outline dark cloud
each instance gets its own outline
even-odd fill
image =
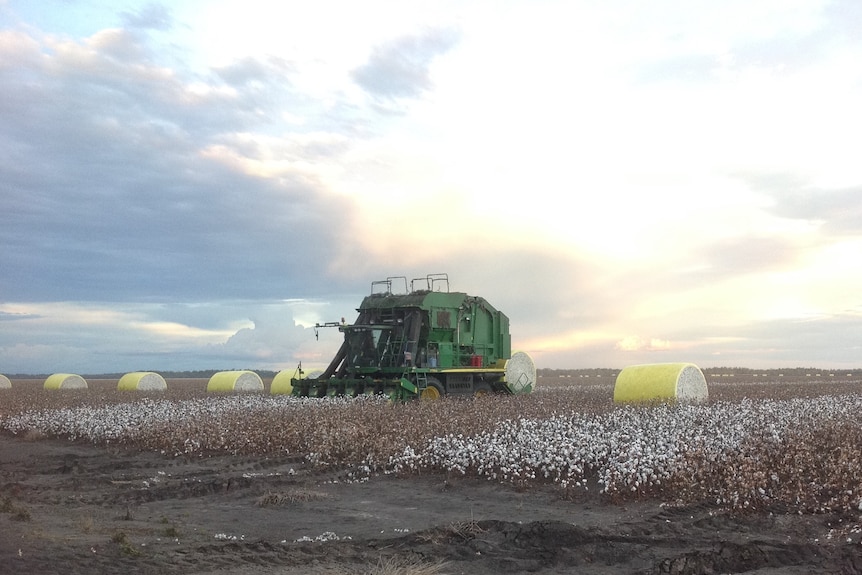
[[[822,231],[828,234],[848,234],[857,235],[862,228],[862,185],[848,188],[838,189],[820,189],[812,187],[807,189],[797,190],[788,190],[774,194],[776,203],[773,210],[776,214],[796,219],[820,221]]]
[[[160,4],[152,3],[144,6],[136,12],[126,12],[122,13],[123,21],[126,27],[138,29],[166,31],[173,27],[173,20],[170,12],[168,8]]]
[[[345,241],[334,222],[350,218],[351,205],[346,200],[335,203],[318,183],[287,163],[278,177],[258,176],[238,165],[250,152],[235,134],[270,128],[277,107],[292,103],[298,113],[310,104],[293,92],[288,79],[289,66],[275,60],[245,60],[221,71],[207,84],[185,79],[150,60],[143,38],[121,31],[75,43],[40,47],[27,37],[2,45],[13,54],[0,54],[0,123],[5,127],[0,137],[0,212],[4,221],[0,229],[0,293],[6,301],[68,300],[89,301],[277,297],[306,294],[325,282],[327,262]],[[17,52],[31,53],[38,50],[38,58],[10,58]]]
[[[834,189],[819,187],[801,177],[782,174],[739,174],[738,177],[747,183],[752,190],[759,192],[773,199],[774,203],[769,210],[780,217],[798,220],[819,222],[821,231],[827,235],[857,234],[862,227],[862,186]]]
[[[536,350],[542,367],[604,367],[619,368],[635,364],[686,361],[702,367],[734,367],[767,368],[789,367],[854,368],[859,365],[857,359],[862,351],[862,313],[848,311],[847,313],[807,319],[787,319],[728,325],[691,323],[682,322],[663,331],[659,338],[667,344],[667,348],[622,350],[615,342],[607,340],[586,343],[573,350]]]
[[[691,270],[674,271],[672,279],[678,287],[682,287],[680,276],[687,276],[695,282],[709,283],[729,277],[735,277],[755,273],[766,273],[793,268],[797,263],[804,246],[799,246],[792,238],[748,235],[713,241],[691,254],[690,260],[696,264]]]
[[[263,61],[249,57],[245,57],[228,65],[214,69],[218,76],[227,84],[239,88],[245,86],[277,88],[282,79],[286,78],[290,72],[294,71],[292,66],[286,61],[280,58],[270,57]]]
[[[845,313],[805,319],[786,319],[766,321],[726,328],[721,336],[727,339],[727,343],[718,345],[713,341],[705,342],[700,352],[705,356],[709,353],[716,354],[712,363],[706,365],[765,367],[793,366],[834,367],[856,366],[862,349],[862,314],[849,310]]]
[[[0,322],[7,321],[16,321],[37,319],[41,317],[37,314],[23,313],[19,313],[7,312],[0,310]]]
[[[308,106],[314,104],[296,91],[291,84],[291,76],[295,71],[295,67],[289,62],[281,58],[269,57],[262,59],[247,57],[214,70],[218,79],[226,85],[236,90],[237,94],[231,101],[235,110],[242,113],[241,120],[248,125],[254,125],[263,130],[268,124],[279,123],[281,109]]]
[[[722,53],[709,52],[680,54],[645,62],[637,58],[637,67],[631,70],[637,82],[648,83],[658,82],[703,83],[719,80],[719,72],[756,68],[766,69],[779,74],[791,73],[798,69],[811,66],[829,57],[830,50],[843,43],[857,44],[862,30],[862,5],[854,0],[838,0],[824,4],[817,26],[801,28],[787,27],[780,32],[766,36],[746,35],[729,42]],[[668,37],[667,41],[672,46],[686,32],[681,29]]]
[[[435,58],[449,51],[458,42],[459,34],[451,29],[428,30],[422,35],[402,37],[375,48],[366,63],[353,71],[352,75],[355,82],[372,95],[387,99],[414,98],[432,87],[430,67]]]

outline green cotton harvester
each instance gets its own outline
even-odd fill
[[[417,398],[438,399],[444,396],[477,396],[495,393],[518,394],[531,392],[536,382],[536,368],[530,356],[522,351],[512,354],[508,317],[481,298],[458,292],[449,292],[448,274],[431,274],[425,277],[412,280],[409,287],[406,277],[399,276],[372,282],[370,295],[366,296],[357,310],[359,315],[353,324],[328,322],[315,327],[337,327],[344,335],[344,340],[337,353],[326,369],[316,377],[304,377],[301,368],[291,380],[292,395],[316,397],[384,394],[397,401]]]

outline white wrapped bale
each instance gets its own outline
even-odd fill
[[[537,371],[534,363],[531,357],[525,352],[515,352],[510,359],[506,361],[505,368],[505,379],[506,385],[512,394],[518,394],[530,393],[533,389],[536,383],[537,377]]]
[[[118,383],[117,389],[123,391],[163,391],[167,389],[167,385],[165,380],[160,374],[152,372],[132,372],[126,374],[121,377]]]
[[[257,373],[250,371],[227,371],[215,373],[208,382],[207,389],[208,392],[263,391],[264,387],[263,381]]]
[[[620,371],[617,377],[614,390],[614,402],[632,403],[655,401],[677,401],[681,403],[696,403],[708,400],[708,387],[703,373],[696,365],[689,363],[666,363],[662,364],[649,364],[629,366]]]
[[[44,389],[58,390],[61,389],[88,389],[88,384],[84,378],[75,374],[61,373],[57,373],[48,377],[44,383]]]
[[[0,374],[0,389],[9,389],[12,387],[11,382],[7,376]]]

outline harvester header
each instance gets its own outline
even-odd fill
[[[408,282],[406,277],[398,276],[372,282],[371,292],[359,305],[357,318],[351,325],[344,322],[328,322],[315,327],[337,327],[344,335],[344,341],[328,367],[317,378],[294,378],[291,382],[293,395],[321,397],[331,395],[385,394],[400,400],[415,398],[437,399],[445,395],[483,395],[493,393],[529,393],[535,384],[536,370],[531,358],[523,352],[512,354],[508,317],[483,298],[449,291],[448,274],[432,274]]]

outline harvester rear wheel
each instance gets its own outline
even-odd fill
[[[492,391],[491,387],[488,383],[484,382],[479,382],[474,385],[473,392],[474,397],[478,398],[481,397],[485,397],[491,395]]]
[[[427,380],[427,387],[421,391],[420,396],[422,400],[440,400],[444,394],[443,386],[436,378],[430,377]]]

